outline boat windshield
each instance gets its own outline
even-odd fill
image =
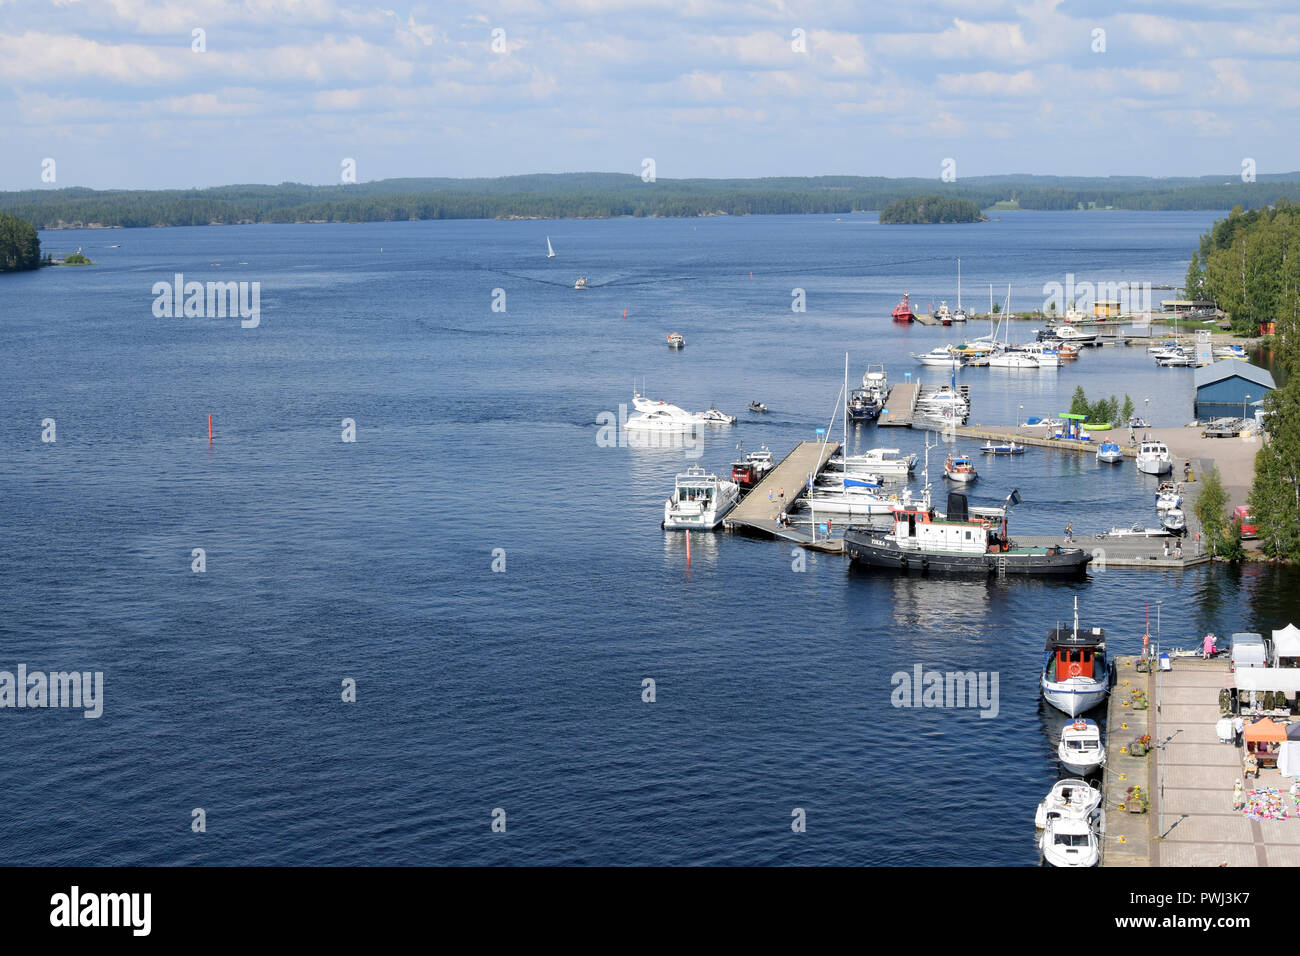
[[[1089,834],[1077,834],[1057,833],[1055,836],[1055,842],[1057,846],[1068,847],[1079,847],[1081,848],[1089,846]]]

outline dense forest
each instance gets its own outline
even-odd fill
[[[932,195],[899,199],[890,203],[880,212],[879,221],[883,224],[913,224],[966,223],[977,222],[983,219],[980,207],[975,201]]]
[[[40,266],[40,244],[36,229],[31,223],[8,214],[0,213],[0,272],[5,272],[35,269]]]
[[[924,196],[970,201],[982,209],[1013,197],[1026,210],[1070,210],[1091,205],[1145,210],[1259,208],[1300,187],[1300,173],[1260,177],[1258,182],[1225,181],[1225,177],[1154,179],[1139,177],[1076,178],[1043,176],[973,177],[939,185],[937,179],[840,176],[749,179],[661,179],[646,183],[637,175],[597,173],[519,175],[492,179],[396,179],[344,185],[238,185],[186,190],[94,190],[78,187],[0,193],[0,209],[35,223],[40,229],[91,225],[124,227],[318,221],[345,222],[476,218],[605,218],[621,216],[693,217],[697,216],[807,213],[846,214],[881,210],[896,200]]]
[[[1261,322],[1276,322],[1279,334],[1296,333],[1300,307],[1300,207],[1284,196],[1269,207],[1246,210],[1238,206],[1224,219],[1218,220],[1204,236],[1189,265],[1185,288],[1188,298],[1214,300],[1230,316],[1235,333],[1256,336]]]

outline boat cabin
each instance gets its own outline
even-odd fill
[[[1140,446],[1139,454],[1142,456],[1153,456],[1165,459],[1169,459],[1169,451],[1167,447],[1163,442],[1143,441]]]
[[[1046,672],[1047,679],[1052,682],[1062,682],[1072,678],[1099,679],[1106,674],[1104,629],[1100,628],[1075,628],[1054,629],[1048,633],[1046,649],[1049,656]]]
[[[998,553],[1009,549],[1005,508],[968,508],[966,495],[954,492],[949,495],[948,514],[940,514],[934,508],[900,507],[894,511],[894,541],[902,548],[975,554]]]
[[[699,466],[691,466],[687,471],[676,476],[674,499],[677,503],[690,502],[699,502],[707,507],[713,500],[717,493],[718,483],[717,477]]]

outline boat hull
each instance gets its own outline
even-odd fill
[[[1040,576],[1083,576],[1092,555],[1081,549],[1031,549],[1020,549],[996,554],[988,553],[927,552],[901,548],[888,537],[851,527],[844,536],[844,547],[852,560],[865,566],[898,572],[949,573],[973,575],[990,575],[999,573]]]
[[[1138,470],[1144,473],[1157,476],[1167,474],[1172,472],[1173,466],[1171,461],[1153,460],[1138,460],[1137,465]]]
[[[1040,680],[1043,698],[1051,705],[1071,717],[1078,716],[1094,708],[1104,702],[1108,694],[1107,681],[1091,681],[1051,682],[1045,676]]]

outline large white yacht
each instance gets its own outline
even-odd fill
[[[833,457],[827,461],[827,470],[878,475],[888,478],[906,478],[913,472],[917,458],[915,454],[903,454],[899,448],[874,448],[861,455],[848,456],[847,458]]]
[[[739,501],[739,486],[734,482],[719,478],[697,465],[676,476],[673,496],[665,501],[663,529],[690,529],[709,530],[717,526]]]

